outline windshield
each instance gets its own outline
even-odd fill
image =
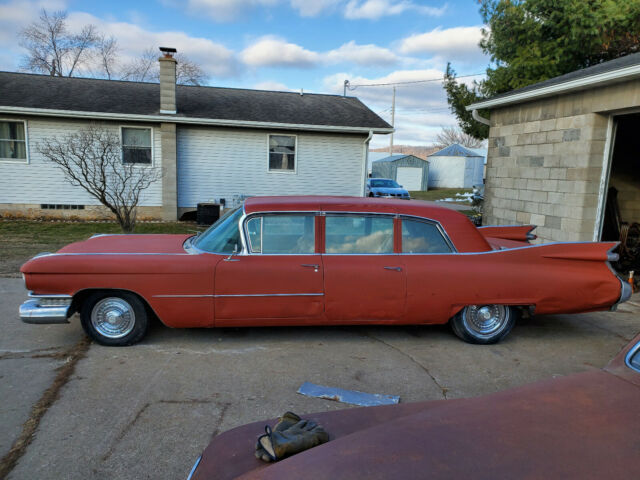
[[[388,179],[372,179],[370,183],[371,187],[384,188],[400,188],[399,184],[392,180]]]
[[[241,248],[240,234],[238,224],[243,212],[241,207],[230,210],[221,217],[208,229],[195,240],[194,246],[201,250],[214,253],[232,253],[236,245],[239,252]]]

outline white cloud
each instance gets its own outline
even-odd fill
[[[152,32],[132,23],[122,22],[111,22],[102,20],[88,13],[74,12],[68,16],[69,27],[73,30],[79,29],[82,25],[93,24],[101,31],[108,35],[112,35],[117,39],[120,50],[120,60],[124,63],[136,57],[144,50],[150,47],[154,49],[160,46],[173,47],[201,66],[207,75],[219,77],[229,77],[237,74],[237,64],[234,56],[234,52],[223,45],[201,37],[194,37],[180,31],[174,31]]]
[[[252,88],[259,90],[278,91],[283,91],[288,92],[293,90],[288,87],[284,84],[280,82],[272,81],[265,81],[254,84]]]
[[[187,10],[195,14],[199,14],[203,13],[215,21],[220,22],[226,22],[231,21],[254,7],[261,6],[276,6],[281,0],[187,0]],[[172,5],[179,8],[183,7],[183,3],[177,0],[164,0],[164,3]]]
[[[318,66],[322,64],[333,64],[348,63],[366,66],[381,65],[390,65],[398,62],[398,58],[391,50],[371,44],[359,45],[351,41],[335,49],[325,52],[315,52],[276,36],[265,36],[258,39],[240,53],[240,57],[245,64],[252,67],[276,67],[309,68]]]
[[[433,16],[440,16],[444,14],[447,8],[446,4],[441,7],[433,7],[420,5],[408,0],[349,0],[345,6],[344,13],[345,18],[352,19],[365,19],[376,20],[382,17],[397,15],[410,11],[424,15]]]
[[[287,3],[303,17],[314,17],[322,14],[339,12],[343,17],[354,20],[363,19],[375,20],[387,16],[399,15],[408,12],[429,16],[441,16],[447,9],[446,4],[436,7],[421,5],[411,0],[186,0],[186,7],[189,12],[196,15],[204,14],[216,22],[230,22],[257,7],[275,7]],[[177,8],[184,8],[184,2],[177,0],[160,0],[163,4]]]
[[[460,58],[467,58],[471,57],[482,58],[483,54],[478,44],[481,38],[481,26],[474,26],[470,27],[456,27],[444,29],[439,27],[426,33],[412,35],[404,39],[400,43],[399,48],[400,52],[407,54],[433,54],[440,57],[449,56]]]
[[[312,67],[320,61],[320,54],[306,49],[296,44],[290,43],[280,37],[272,36],[265,36],[260,38],[254,43],[242,51],[240,56],[244,63],[253,67],[262,67],[269,66],[288,67],[307,68]]]
[[[398,58],[391,50],[371,44],[363,45],[358,45],[353,40],[335,49],[326,53],[325,57],[328,62],[335,63],[349,62],[364,66],[377,65],[389,65],[397,62]]]
[[[290,0],[291,7],[297,10],[302,17],[314,17],[324,13],[334,11],[339,4],[343,3],[343,0]]]

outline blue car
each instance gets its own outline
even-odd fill
[[[395,198],[409,200],[410,198],[409,192],[396,182],[390,179],[376,178],[372,178],[367,181],[366,192],[367,196],[372,197]]]

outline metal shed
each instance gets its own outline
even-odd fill
[[[429,167],[429,162],[413,155],[397,154],[372,162],[372,178],[384,178],[393,179],[409,191],[427,191],[428,187]]]
[[[436,188],[470,188],[477,184],[483,184],[484,157],[477,153],[458,144],[453,144],[435,153],[429,155],[430,169],[429,182],[429,187]]]

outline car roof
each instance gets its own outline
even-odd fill
[[[468,252],[487,251],[492,249],[482,235],[472,223],[467,216],[451,209],[423,201],[417,200],[410,200],[388,199],[369,197],[332,196],[265,196],[261,197],[251,197],[246,200],[244,205],[245,213],[293,211],[300,212],[312,211],[333,212],[382,213],[416,216],[440,222],[459,252]]]

